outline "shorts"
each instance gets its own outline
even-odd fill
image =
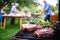
[[[0,22],[4,22],[4,18],[3,15],[2,17],[3,13],[0,13]]]

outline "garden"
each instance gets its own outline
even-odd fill
[[[40,14],[41,13],[42,7],[40,7],[39,5],[40,5],[38,2],[34,2],[34,0],[28,0],[26,1],[26,0],[0,0],[0,2],[1,4],[0,4],[0,11],[1,11],[1,9],[3,6],[5,6],[6,15],[5,16],[9,14],[11,9],[11,6],[13,6],[11,5],[12,3],[18,3],[19,4],[19,7],[17,8],[23,16],[24,14],[28,16],[25,17],[25,16],[22,18],[22,24],[21,23],[21,18],[20,21],[19,20],[20,17],[19,17],[20,16],[20,14],[17,14],[18,15],[18,17],[16,17],[16,19],[15,19],[15,24],[12,25],[10,24],[10,19],[12,19],[8,16],[7,19],[5,21],[6,21],[6,23],[5,22],[1,24],[4,26],[2,28],[0,28],[0,40],[10,40],[11,39],[11,40],[22,40],[22,39],[26,39],[27,40],[27,39],[30,39],[30,40],[42,40],[42,39],[39,39],[40,37],[47,38],[51,37],[52,34],[52,37],[55,37],[54,39],[51,39],[51,40],[55,40],[56,37],[55,36],[56,34],[55,33],[56,33],[56,31],[58,31],[57,33],[60,32],[59,29],[60,27],[59,27],[59,23],[60,23],[58,19],[58,15],[56,14],[57,12],[54,11],[58,10],[58,7],[56,6],[51,5],[51,8],[52,8],[53,13],[55,13],[55,15],[54,16],[51,16],[50,20],[51,20],[51,22],[48,21],[44,21],[44,19],[46,15],[45,15],[45,13],[44,14]],[[29,14],[28,15],[26,13],[30,13],[31,15],[30,17]],[[39,34],[39,31],[41,32],[41,34]],[[16,15],[13,15],[14,18]],[[46,33],[43,35],[43,33]],[[47,40],[47,39],[44,39],[44,40]],[[5,28],[5,26],[7,27]],[[27,26],[29,26],[28,28]],[[48,40],[50,40],[49,38]],[[39,6],[39,9],[38,6]],[[2,13],[0,12],[0,13]],[[26,19],[26,18],[28,18]],[[21,25],[23,25],[21,26]],[[53,36],[53,35],[55,35]],[[14,39],[14,38],[16,38]],[[56,15],[56,16],[55,15]],[[9,17],[9,18],[8,17]],[[20,27],[19,26],[20,26]],[[26,27],[26,28],[25,28]],[[43,30],[43,31],[42,30]],[[22,31],[22,32],[21,32]],[[41,32],[42,31],[42,32]],[[24,34],[25,33],[25,34]],[[26,37],[25,36],[26,36]],[[28,37],[27,36],[28,36]],[[59,38],[59,37],[58,37]]]

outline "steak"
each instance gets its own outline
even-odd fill
[[[23,24],[22,26],[22,30],[25,31],[30,31],[28,32],[34,31],[38,29],[42,29],[44,27],[33,24]]]
[[[34,32],[33,36],[36,37],[47,37],[48,38],[53,36],[54,32],[55,31],[51,28],[42,28],[44,29],[39,29]]]

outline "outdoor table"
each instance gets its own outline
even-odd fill
[[[5,31],[6,26],[6,22],[7,18],[14,18],[12,17],[16,18],[19,18],[20,22],[20,30],[22,27],[22,18],[26,16],[20,16],[14,15],[16,16],[8,15],[3,15],[4,17],[4,24],[3,22],[4,29]]]

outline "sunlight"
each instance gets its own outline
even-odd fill
[[[56,6],[56,3],[59,1],[57,0],[52,0],[54,1],[50,0],[46,0],[48,3],[54,6]],[[37,0],[40,4],[44,5],[43,2],[43,0]]]

